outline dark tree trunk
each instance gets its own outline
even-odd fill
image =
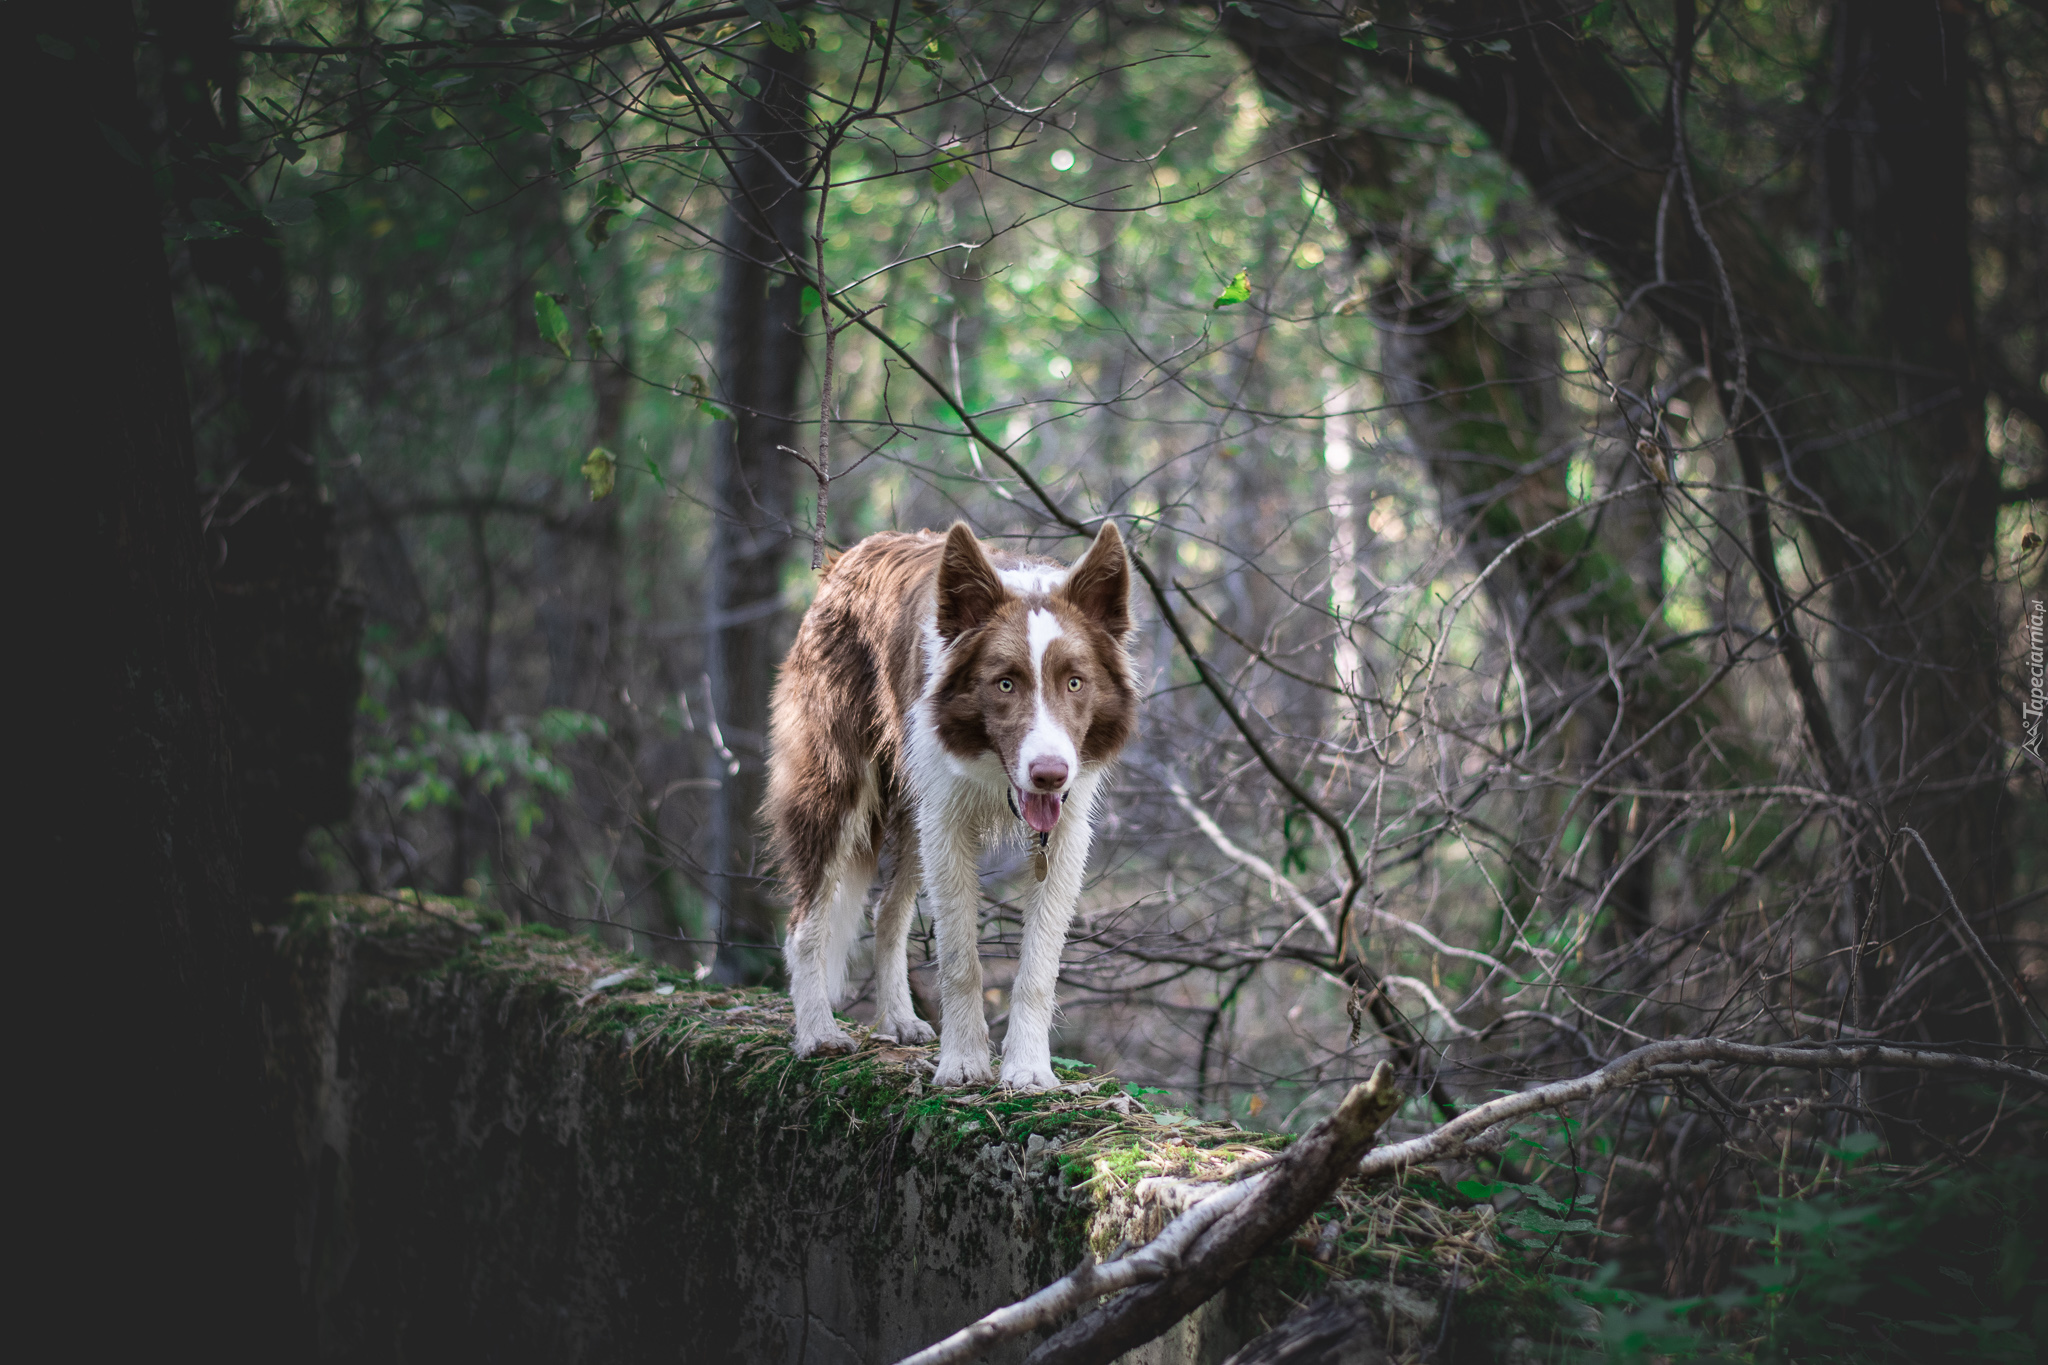
[[[1382,327],[1382,382],[1438,492],[1442,524],[1460,537],[1473,568],[1488,564],[1519,537],[1571,508],[1566,456],[1580,443],[1580,418],[1564,400],[1554,320],[1565,304],[1550,288],[1518,288],[1490,308],[1461,293],[1454,274],[1405,229],[1420,205],[1405,149],[1369,130],[1343,127],[1343,67],[1243,23],[1238,35],[1264,88],[1295,109],[1297,136],[1357,255],[1378,246],[1397,264],[1392,278],[1371,292],[1370,310]],[[1661,599],[1661,502],[1648,493],[1534,538],[1489,577],[1485,586],[1514,652],[1517,674],[1534,733],[1510,737],[1533,748],[1563,745],[1566,764],[1584,763],[1613,728],[1615,706],[1656,713],[1657,689],[1637,677],[1621,697],[1613,696],[1609,659],[1586,641],[1637,637]],[[1646,854],[1621,869],[1622,850],[1632,841],[1627,814],[1616,804],[1600,818],[1609,939],[1631,940],[1652,926],[1655,860]],[[1603,491],[1643,477],[1629,454],[1631,434],[1610,421],[1595,444]],[[1654,386],[1646,347],[1624,344],[1614,362],[1618,379],[1645,394]],[[1516,864],[1511,903],[1526,914],[1542,890],[1521,878],[1538,859]],[[1559,715],[1575,715],[1566,734],[1556,734]],[[1668,744],[1642,761],[1652,764],[1670,756]],[[1624,734],[1642,728],[1624,716]]]
[[[767,705],[784,630],[780,580],[789,556],[795,461],[777,447],[797,444],[794,421],[804,355],[800,287],[790,275],[786,256],[806,257],[806,219],[806,56],[770,49],[751,70],[761,90],[746,106],[732,154],[737,172],[723,232],[726,261],[719,302],[718,392],[733,421],[717,423],[713,461],[714,525],[707,609],[709,695],[728,757],[713,753],[708,860],[718,907],[719,971],[721,980],[761,979],[775,972],[776,905],[758,863],[758,814],[764,793]]]
[[[267,1218],[254,1020],[248,1004],[249,916],[237,884],[239,848],[184,386],[136,82],[132,8],[123,2],[85,1],[9,14],[4,24],[11,90],[57,134],[24,145],[26,183],[66,186],[67,221],[39,236],[35,270],[64,288],[62,306],[41,310],[37,342],[23,352],[21,449],[44,453],[23,465],[41,538],[27,632],[38,641],[28,715],[64,749],[46,777],[32,783],[17,846],[66,880],[36,917],[63,930],[62,950],[28,954],[37,975],[64,982],[62,1007],[25,1010],[18,1093],[48,1119],[26,1125],[53,1225],[19,1232],[38,1273],[60,1277],[59,1292],[105,1296],[97,1310],[64,1317],[67,1353],[102,1359],[145,1334],[155,1354],[190,1349],[223,1359],[305,1357],[310,1344],[277,1335],[296,1295],[282,1220]],[[56,964],[89,960],[91,1007],[79,1009],[78,976]]]
[[[1941,942],[1952,930],[1945,894],[1921,848],[1900,838],[1900,827],[1916,827],[1965,913],[1981,917],[2010,889],[2011,855],[2001,819],[2001,760],[1995,676],[1999,623],[1985,570],[1993,552],[1998,476],[1984,449],[1985,417],[1969,253],[1966,10],[1887,0],[1839,6],[1835,94],[1843,102],[1827,163],[1851,178],[1829,200],[1848,239],[1846,332],[1897,369],[1858,393],[1858,405],[1842,417],[1886,421],[1897,411],[1916,415],[1818,458],[1795,461],[1759,434],[1750,438],[1745,462],[1771,464],[1812,485],[1828,505],[1843,507],[1849,536],[1820,518],[1808,523],[1828,571],[1844,575],[1835,599],[1842,623],[1831,680],[1844,775],[1853,789],[1879,794],[1908,892],[1882,901],[1880,918],[1859,936],[1871,948],[1904,937]],[[2011,994],[1970,974],[1963,989],[1997,1011],[1967,1027],[2031,1042]],[[1881,999],[1862,1008],[1868,1025],[1894,1025],[1916,1002],[1897,1002],[1886,1017]]]
[[[200,381],[224,431],[212,454],[220,466],[203,472],[212,489],[204,504],[209,561],[217,608],[216,647],[235,765],[236,816],[245,839],[243,887],[257,906],[281,906],[286,894],[309,884],[299,851],[310,828],[346,818],[350,807],[353,718],[359,692],[362,607],[343,587],[333,508],[320,486],[314,461],[315,398],[299,333],[291,317],[288,274],[276,228],[256,217],[226,236],[186,243],[192,282],[213,295],[213,309],[240,317],[215,373]],[[239,58],[231,43],[235,6],[225,0],[150,6],[156,33],[156,80],[174,201],[180,218],[204,219],[193,205],[209,199],[232,205],[246,168],[225,149],[241,140]]]

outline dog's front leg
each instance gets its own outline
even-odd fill
[[[920,859],[936,922],[941,1000],[940,1051],[933,1082],[942,1087],[984,1082],[993,1079],[983,1001],[978,941],[980,892],[978,863],[981,835],[977,824],[959,819],[942,796],[927,796],[920,806],[918,825]]]
[[[1047,1089],[1059,1084],[1051,1063],[1050,1034],[1056,1003],[1057,977],[1066,937],[1077,902],[1092,835],[1096,777],[1084,774],[1067,800],[1067,813],[1052,832],[1047,847],[1048,875],[1026,917],[1020,961],[1013,987],[1001,1075],[1004,1086],[1021,1089]]]

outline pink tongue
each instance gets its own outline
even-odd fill
[[[1023,820],[1037,833],[1050,833],[1060,818],[1063,797],[1056,794],[1036,793],[1023,794],[1022,807]]]

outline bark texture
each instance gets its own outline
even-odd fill
[[[223,430],[213,454],[221,466],[200,471],[208,488],[200,513],[216,607],[216,654],[234,766],[236,820],[244,836],[243,888],[259,906],[281,906],[288,893],[310,885],[299,848],[313,826],[345,819],[352,801],[353,720],[361,685],[362,604],[343,587],[334,509],[319,482],[314,456],[317,395],[292,311],[283,247],[270,223],[253,217],[224,236],[195,238],[184,245],[185,263],[226,343],[198,387]],[[212,1],[149,6],[158,39],[150,55],[175,216],[188,222],[213,216],[196,205],[234,204],[245,167],[226,149],[242,140],[240,57],[232,42],[234,4]]]
[[[777,447],[797,445],[794,417],[805,355],[800,286],[791,276],[788,256],[805,259],[807,148],[805,143],[807,56],[769,48],[750,70],[761,89],[747,104],[728,154],[735,171],[723,236],[727,259],[719,298],[718,391],[732,420],[716,424],[711,498],[715,520],[708,576],[708,691],[725,752],[712,753],[708,859],[718,906],[718,979],[729,982],[767,979],[777,974],[775,902],[760,874],[758,814],[766,787],[765,748],[774,668],[787,638],[780,579],[789,558],[796,461]]]

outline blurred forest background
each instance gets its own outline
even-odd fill
[[[560,3],[209,2],[140,9],[145,145],[170,254],[250,891],[433,889],[736,981],[772,975],[779,900],[756,841],[767,689],[826,556],[871,532],[970,522],[988,540],[1069,558],[1114,517],[1141,564],[1142,731],[1117,778],[1064,973],[1057,1051],[1246,1126],[1301,1129],[1389,1055],[1415,1079],[1414,1131],[1500,1088],[1581,1071],[1650,1038],[1878,1039],[2040,1064],[2048,983],[2048,830],[2038,695],[2048,448],[2048,10],[2019,0],[1298,4]],[[2039,1097],[1872,1071],[1660,1083],[1609,1097],[1490,1172],[1547,1256],[1612,1263],[1636,1297],[1737,1294],[1750,1246],[1732,1213],[1835,1188],[1848,1167],[1917,1189],[1946,1167],[2039,1151]],[[1979,1359],[2010,1351],[2036,1270],[1983,1249],[1959,1321]],[[1020,851],[989,860],[985,944],[997,1021],[1026,878]],[[2000,1178],[2014,1209],[2039,1206],[2039,1163]]]

